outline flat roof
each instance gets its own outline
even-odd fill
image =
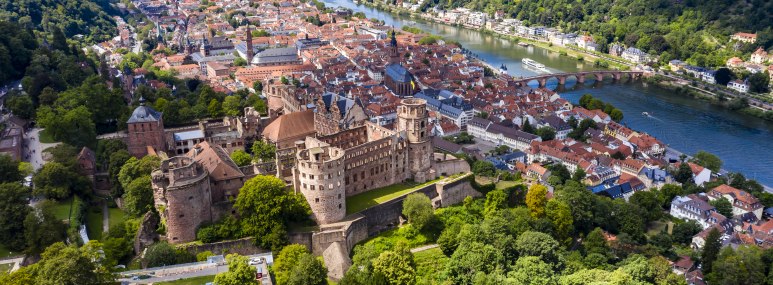
[[[192,131],[188,131],[176,133],[174,133],[174,140],[177,141],[182,141],[186,140],[204,138],[204,133],[200,130],[194,130]]]

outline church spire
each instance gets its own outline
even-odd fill
[[[246,38],[246,57],[247,63],[249,66],[252,62],[254,54],[253,49],[252,32],[251,34],[250,24],[248,20],[247,24],[247,28],[246,33],[247,33]]]
[[[393,29],[391,33],[390,48],[390,61],[389,59],[390,64],[401,64],[400,59],[399,50],[396,37],[396,33],[394,29]]]

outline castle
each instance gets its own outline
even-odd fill
[[[346,211],[346,197],[409,180],[422,183],[435,177],[431,167],[433,150],[427,129],[428,117],[425,100],[404,98],[398,108],[398,120],[395,130],[390,130],[370,122],[365,122],[360,126],[332,134],[315,137],[308,137],[303,141],[297,143],[296,165],[293,172],[293,188],[304,195],[312,210],[314,219],[321,224],[336,222],[344,218]]]

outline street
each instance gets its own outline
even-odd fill
[[[42,129],[38,128],[34,128],[27,133],[26,134],[24,142],[26,146],[24,154],[25,160],[30,162],[32,166],[35,171],[39,170],[45,163],[42,156],[43,150],[55,146],[60,143],[41,143],[39,139],[39,134]]]
[[[117,280],[123,284],[149,284],[159,282],[170,281],[205,276],[209,276],[228,271],[228,265],[224,263],[222,264],[212,264],[203,262],[192,263],[179,265],[151,268],[140,270],[129,271],[121,273],[123,278]],[[264,276],[261,281],[263,285],[268,285],[272,284],[268,272],[268,264],[273,264],[273,256],[271,252],[246,256],[249,258],[265,258],[266,262],[256,265],[256,267],[261,266]],[[132,276],[139,276],[142,275],[150,275],[150,278],[138,280],[132,280]]]

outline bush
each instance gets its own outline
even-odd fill
[[[164,241],[165,242],[160,242],[148,247],[143,260],[145,267],[154,267],[186,263],[195,261],[196,257],[186,251],[178,249]]]

